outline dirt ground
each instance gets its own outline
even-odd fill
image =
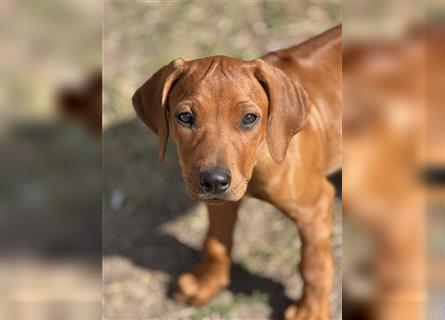
[[[158,139],[134,115],[130,98],[136,87],[158,68],[179,56],[189,59],[216,54],[225,54],[245,59],[252,59],[270,50],[295,44],[334,25],[342,17],[340,4],[313,5],[302,3],[253,2],[240,4],[226,2],[197,5],[186,3],[151,4],[107,2],[105,6],[104,75],[104,132],[103,155],[104,169],[103,270],[104,318],[109,319],[279,319],[285,307],[300,296],[302,283],[297,270],[300,254],[300,244],[295,226],[272,206],[254,199],[246,199],[241,207],[235,237],[231,285],[207,306],[197,309],[178,302],[171,297],[171,286],[178,275],[198,262],[201,256],[200,249],[207,227],[206,209],[203,204],[191,201],[185,193],[181,179],[174,144],[169,145],[164,164],[158,164]],[[332,295],[333,319],[341,319],[341,205],[338,200],[334,207],[334,226],[332,234],[332,243],[336,269],[335,289]]]

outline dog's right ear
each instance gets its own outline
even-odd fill
[[[186,61],[180,58],[178,58],[160,69],[145,82],[135,93],[132,98],[133,105],[136,112],[140,119],[159,136],[159,160],[162,162],[164,158],[169,132],[167,114],[167,98],[173,83],[180,77],[184,70]]]

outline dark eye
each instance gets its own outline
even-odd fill
[[[183,113],[179,113],[177,116],[178,121],[183,125],[188,126],[192,126],[193,124],[193,115],[189,112],[181,112]]]
[[[255,124],[258,118],[258,116],[252,113],[249,113],[245,114],[242,120],[242,125],[245,127],[250,127],[254,125],[252,124]]]

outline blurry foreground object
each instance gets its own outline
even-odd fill
[[[343,307],[345,319],[426,319],[425,310],[426,297],[424,232],[425,222],[425,198],[423,185],[419,177],[425,163],[423,158],[424,144],[425,84],[426,61],[423,30],[389,38],[374,37],[349,39],[343,49],[343,210],[348,219],[344,219],[344,251],[343,272],[345,301],[351,302]],[[362,310],[352,310],[351,306],[365,305]]]
[[[425,174],[427,185],[428,212],[427,221],[428,290],[429,298],[428,319],[445,318],[445,312],[445,196],[445,71],[445,19],[431,20],[426,33],[427,59],[427,98],[426,131]]]
[[[1,75],[0,94],[0,253],[0,319],[42,320],[51,319],[101,319],[101,237],[102,175],[96,141],[90,137],[86,130],[75,123],[61,122],[57,103],[58,89],[83,80],[88,71],[101,69],[101,34],[102,26],[101,3],[93,1],[73,1],[66,0],[57,2],[20,2],[8,1],[2,4],[0,34],[3,41],[0,60]]]
[[[416,23],[407,23],[404,28],[397,22],[406,18],[407,7],[399,7],[400,11],[389,20],[390,25],[382,23],[390,32],[384,35],[380,30],[371,34],[365,32],[358,36],[353,34],[346,38],[343,54],[343,189],[344,229],[343,272],[345,303],[343,308],[345,319],[436,319],[444,316],[445,268],[445,245],[443,241],[445,232],[444,198],[445,182],[445,114],[443,89],[445,70],[445,29],[440,19],[428,24]],[[358,22],[348,24],[346,18],[345,33],[354,28]]]

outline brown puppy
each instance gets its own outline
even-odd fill
[[[178,281],[178,297],[197,306],[205,304],[229,283],[230,254],[234,227],[241,198],[246,194],[271,203],[293,220],[299,228],[303,249],[300,267],[305,284],[303,295],[299,303],[288,308],[285,314],[286,319],[330,319],[329,296],[332,287],[333,269],[330,245],[331,217],[331,206],[334,195],[333,187],[326,181],[326,175],[340,168],[341,158],[341,27],[338,26],[295,47],[270,53],[261,59],[246,61],[220,56],[188,61],[177,59],[154,74],[134,95],[133,104],[138,115],[160,137],[160,159],[163,159],[166,143],[169,136],[175,141],[187,191],[191,198],[207,201],[210,224],[204,247],[205,258],[196,268],[182,275]]]

